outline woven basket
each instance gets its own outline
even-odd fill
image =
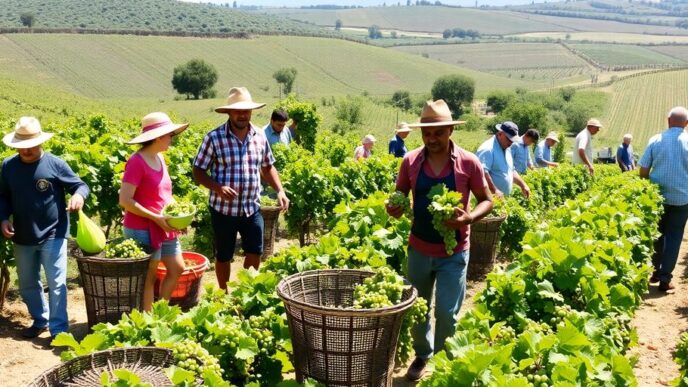
[[[163,368],[169,367],[173,362],[172,350],[154,347],[135,347],[106,350],[75,358],[52,368],[42,374],[29,384],[29,387],[100,386],[100,375],[104,372],[110,372],[111,380],[116,379],[111,372],[117,369],[126,369],[135,373],[140,377],[143,383],[149,383],[154,386],[172,386],[171,382],[163,372]]]
[[[280,207],[272,206],[265,206],[260,209],[264,222],[263,253],[260,259],[265,259],[273,254],[275,241],[278,230],[278,222],[281,209]]]
[[[295,274],[284,279],[278,284],[277,291],[285,304],[292,342],[296,377],[300,383],[306,378],[312,378],[328,386],[392,386],[395,352],[402,321],[406,312],[413,304],[417,296],[416,288],[410,287],[404,292],[402,302],[395,306],[377,309],[352,309],[354,287],[374,273],[360,270],[316,270]]]
[[[484,218],[470,226],[470,255],[468,267],[467,277],[472,280],[479,280],[484,278],[493,268],[496,261],[497,250],[500,235],[499,230],[506,217],[490,217]]]
[[[145,281],[151,256],[134,259],[105,258],[97,256],[86,256],[77,252],[76,257],[85,298],[89,328],[100,322],[108,322],[115,323],[120,320],[123,313],[128,313],[135,309],[141,309]]]

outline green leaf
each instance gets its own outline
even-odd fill
[[[570,322],[566,321],[565,326],[559,328],[556,335],[559,341],[559,348],[571,354],[575,354],[575,352],[591,345],[590,341],[586,337],[586,336],[573,326]]]

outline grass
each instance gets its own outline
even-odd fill
[[[633,24],[610,21],[540,15],[502,10],[427,6],[373,7],[337,10],[309,10],[276,8],[257,12],[282,15],[292,19],[322,26],[334,26],[337,19],[341,20],[344,27],[368,27],[375,24],[385,29],[394,29],[408,31],[441,32],[445,29],[460,28],[477,30],[483,34],[494,35],[505,35],[531,32],[558,31],[563,32],[586,31],[641,33],[688,35],[688,30],[672,27]]]
[[[639,151],[645,148],[650,137],[666,129],[666,114],[673,107],[679,105],[685,105],[688,98],[688,91],[685,86],[688,81],[688,70],[680,70],[650,74],[627,79],[616,83],[611,88],[612,94],[608,109],[602,118],[605,128],[597,135],[602,142],[619,145],[624,133],[631,133],[634,137],[634,148]]]
[[[645,47],[629,45],[599,44],[572,44],[571,47],[590,57],[594,60],[604,65],[614,66],[617,65],[646,65],[665,64],[676,65],[685,64],[687,63],[677,58],[661,54]]]
[[[68,28],[113,29],[188,32],[273,32],[277,33],[292,32],[309,32],[320,33],[319,28],[287,19],[242,12],[225,6],[161,0],[61,0],[57,2],[48,2],[40,0],[5,0],[0,15],[0,27],[22,27],[19,18],[20,14],[29,13],[35,16],[34,28]]]
[[[547,39],[576,42],[618,43],[627,44],[669,44],[673,43],[688,44],[688,36],[668,35],[656,35],[643,33],[645,26],[638,26],[638,32],[573,32],[569,33],[555,32],[543,32],[519,34],[513,36],[526,40],[540,40]]]
[[[564,78],[579,77],[590,72],[590,67],[586,62],[560,45],[552,43],[478,43],[476,44],[437,45],[410,46],[393,48],[399,51],[424,56],[444,62],[483,71],[487,71],[515,79],[526,79],[530,82],[539,82],[544,86],[549,86],[552,81],[560,81]]]
[[[688,62],[688,47],[684,46],[673,45],[671,46],[658,46],[648,47],[649,49],[658,53],[662,55],[669,56],[677,59],[681,61]]]

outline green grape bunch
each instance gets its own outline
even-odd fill
[[[391,206],[397,206],[402,208],[404,214],[407,218],[412,219],[413,215],[410,198],[402,192],[397,190],[391,193],[385,203]]]
[[[217,358],[213,356],[204,348],[198,343],[188,339],[174,344],[172,348],[174,359],[176,366],[194,373],[196,376],[201,377],[208,370],[217,375],[221,375],[222,371]]]
[[[449,191],[443,182],[432,187],[427,196],[432,201],[427,208],[432,217],[432,222],[434,227],[442,237],[445,246],[445,250],[448,255],[452,255],[458,243],[456,239],[455,230],[446,226],[445,222],[454,216],[456,208],[462,206],[462,194],[455,191]]]
[[[129,238],[123,240],[118,243],[108,243],[104,249],[105,257],[108,258],[142,258],[148,255],[142,248],[134,239]]]
[[[354,289],[354,302],[353,307],[359,309],[371,309],[388,307],[401,303],[404,291],[411,286],[405,284],[404,279],[388,267],[380,267],[374,275],[365,279],[362,284],[357,285]]]
[[[195,213],[195,206],[191,203],[187,201],[181,200],[177,200],[164,207],[163,214],[173,217],[186,216]]]

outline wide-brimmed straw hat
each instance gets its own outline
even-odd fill
[[[189,123],[179,124],[173,123],[167,114],[160,112],[154,112],[143,117],[142,122],[142,133],[126,143],[130,145],[144,143],[173,132],[176,135],[184,131],[188,127]]]
[[[230,110],[252,110],[261,108],[265,106],[265,103],[258,103],[253,101],[250,92],[244,87],[234,87],[230,89],[226,104],[215,109],[216,112],[221,113],[226,113]]]
[[[406,122],[400,122],[397,126],[395,133],[411,132],[412,130]]]
[[[365,136],[362,141],[363,144],[373,144],[376,142],[376,138],[373,135],[369,134]]]
[[[599,120],[594,118],[592,118],[587,122],[586,126],[593,126],[598,128],[602,128],[603,126]]]
[[[509,121],[505,121],[505,122],[495,125],[495,128],[499,131],[503,132],[511,142],[515,143],[521,143],[522,141],[519,135],[519,129],[517,125],[513,122]]]
[[[420,121],[421,122],[407,125],[411,128],[416,127],[425,127],[446,126],[466,123],[463,121],[453,120],[450,109],[444,100],[440,99],[436,101],[426,101],[421,113]]]
[[[3,142],[10,147],[20,149],[31,148],[39,145],[51,138],[54,134],[43,132],[39,121],[34,117],[25,117],[20,118],[17,123],[13,132],[6,134],[3,138]]]
[[[550,139],[556,142],[559,142],[558,135],[557,133],[552,131],[548,133],[545,139]]]

